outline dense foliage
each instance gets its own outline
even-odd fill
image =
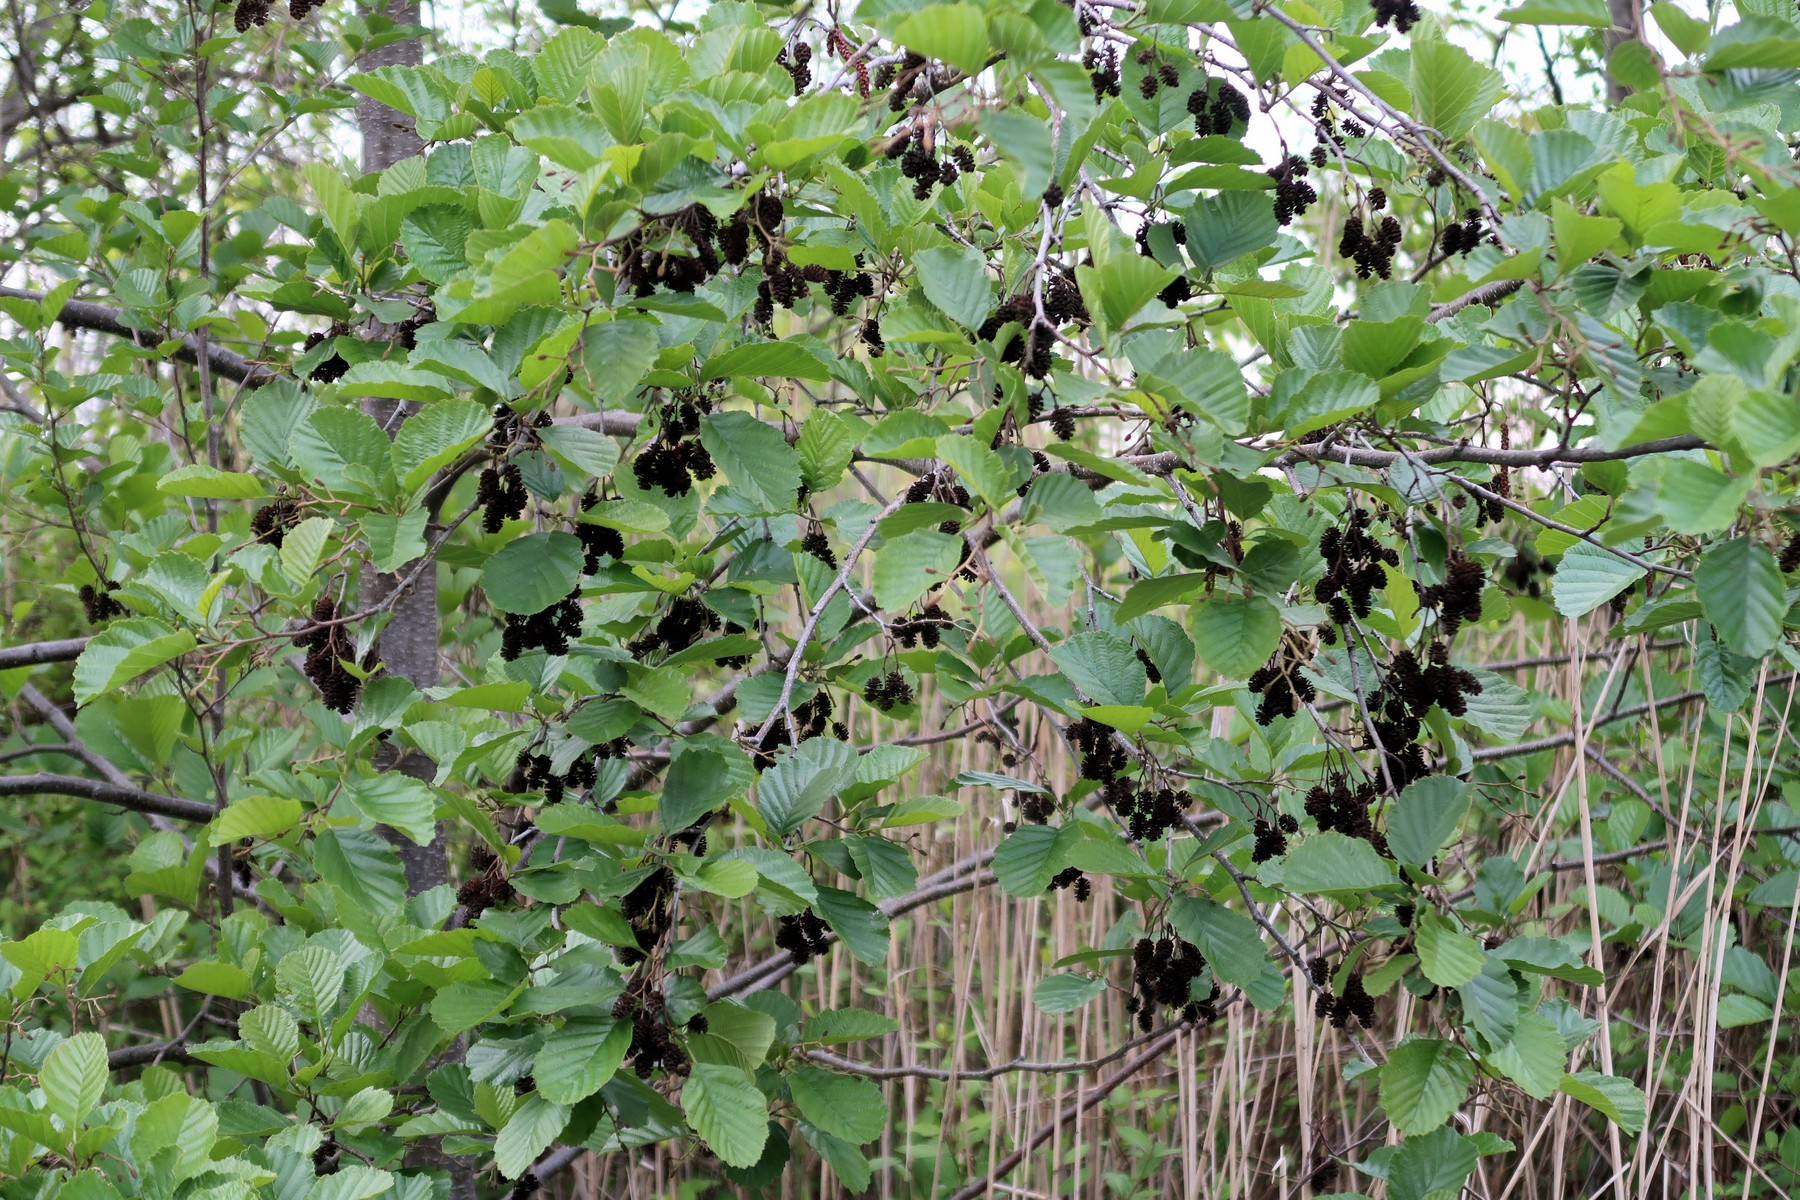
[[[1473,23],[1393,0],[1005,0],[778,8],[735,0],[636,23],[547,2],[545,31],[481,53],[421,45],[416,18],[244,1],[32,12],[0,112],[8,287],[0,289],[0,481],[7,562],[0,740],[0,1196],[526,1197],[591,1150],[590,1179],[624,1181],[653,1153],[690,1189],[977,1196],[1018,1171],[1060,1194],[1498,1195],[1523,1173],[1554,1194],[1780,1194],[1800,1177],[1788,982],[1800,857],[1791,745],[1800,357],[1800,21],[1788,0],[1742,0],[1727,13],[1538,0]],[[1277,1120],[1285,1180],[1200,1169],[1252,1149],[1180,1122],[1154,1125],[1101,1177],[1046,1145],[1188,1053],[1203,1076],[1255,1020],[1282,1057],[1338,1049]],[[924,1018],[899,997],[943,907],[979,889],[1018,911],[1030,1003],[1058,1048],[1046,1063],[957,1019],[995,972],[963,948]],[[951,1129],[962,1074],[985,1096],[1012,1073],[1069,1078],[1035,1127]],[[1491,36],[1498,62],[1535,37],[1551,90],[1531,95],[1470,51]],[[922,1133],[889,1107],[915,1083],[936,1090],[944,1128]],[[363,170],[339,157],[362,103]]]

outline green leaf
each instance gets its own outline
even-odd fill
[[[470,324],[504,324],[523,307],[555,304],[561,297],[560,269],[579,244],[579,237],[573,227],[562,219],[551,219],[533,229],[477,274],[472,284],[458,279],[441,296],[439,307],[442,314],[445,300],[467,298],[467,304],[453,314],[456,320]]]
[[[856,752],[846,743],[826,738],[812,738],[803,743],[796,751],[783,757],[764,774],[757,787],[757,805],[772,833],[784,838],[821,811],[826,803],[841,792],[856,777]]]
[[[245,499],[259,497],[266,493],[263,482],[253,475],[224,471],[203,465],[192,465],[176,469],[157,480],[157,490],[166,494],[190,497],[221,499]]]
[[[990,145],[1006,158],[1017,165],[1021,176],[1021,190],[1026,197],[1041,197],[1056,173],[1056,156],[1048,123],[1025,112],[999,108],[986,108],[979,116],[979,129]]]
[[[476,224],[475,216],[462,206],[434,204],[415,208],[401,220],[400,241],[414,267],[431,283],[441,284],[468,267],[464,252],[465,245]]]
[[[358,1164],[341,1166],[337,1173],[318,1179],[307,1193],[307,1200],[370,1200],[388,1193],[394,1188],[395,1178],[388,1172]]]
[[[1389,846],[1398,862],[1413,866],[1424,866],[1455,832],[1468,810],[1470,801],[1468,785],[1450,776],[1434,775],[1414,781],[1401,792],[1389,814],[1385,831]]]
[[[369,71],[352,74],[344,80],[345,85],[377,101],[409,116],[429,121],[441,121],[451,114],[454,91],[442,74],[434,69],[409,66],[380,66]]]
[[[428,784],[395,771],[387,771],[373,777],[350,782],[346,787],[350,800],[371,820],[401,832],[417,845],[429,845],[435,837],[437,797]]]
[[[921,530],[884,542],[877,550],[871,574],[874,595],[879,606],[886,611],[901,611],[909,607],[928,591],[948,580],[962,560],[964,544],[961,538],[932,530]]]
[[[1792,402],[1792,397],[1774,391],[1754,390],[1742,395],[1730,413],[1731,432],[1757,467],[1776,466],[1793,458],[1800,449],[1800,411]]]
[[[709,1064],[697,1064],[682,1087],[681,1106],[690,1125],[717,1157],[731,1167],[747,1168],[755,1165],[760,1158],[768,1137],[767,1100],[745,1072],[731,1067]]]
[[[1129,643],[1114,635],[1097,631],[1086,631],[1072,636],[1053,648],[1051,656],[1070,682],[1100,705],[1130,706],[1143,701],[1147,682],[1146,669]]]
[[[374,360],[353,365],[336,383],[342,393],[349,396],[382,398],[421,403],[434,402],[450,394],[453,384],[448,378],[434,372],[387,360]]]
[[[250,995],[251,981],[244,969],[233,964],[214,961],[202,961],[189,964],[174,980],[176,986],[205,994],[219,996],[235,1000],[243,1000]]]
[[[424,537],[428,519],[425,508],[413,508],[399,518],[386,513],[367,513],[362,520],[363,531],[368,542],[372,564],[380,571],[395,571],[424,555],[428,548]],[[283,548],[284,554],[289,541],[284,540]],[[284,555],[284,569],[288,564]]]
[[[91,1112],[99,1106],[108,1076],[107,1053],[105,1042],[101,1035],[91,1031],[74,1035],[57,1044],[44,1061],[39,1078],[48,1109],[63,1121],[65,1128],[73,1129],[80,1126]]]
[[[337,1003],[345,982],[346,970],[344,963],[332,950],[323,944],[313,943],[292,951],[281,958],[276,967],[276,982],[281,992],[290,997],[316,1028],[328,1020]]]
[[[1476,938],[1460,932],[1449,922],[1435,912],[1429,910],[1420,913],[1415,923],[1416,944],[1422,972],[1432,982],[1444,987],[1459,987],[1472,981],[1482,972],[1486,957]]]
[[[1622,223],[1614,218],[1584,215],[1565,200],[1558,198],[1552,205],[1553,232],[1559,265],[1565,273],[1588,260],[1615,240],[1622,231]],[[1605,19],[1604,0],[1572,0],[1576,3],[1591,3],[1601,8],[1601,17]]]
[[[874,905],[851,893],[820,884],[817,889],[816,910],[830,925],[858,961],[868,965],[878,965],[886,962],[890,940],[888,916]]]
[[[1390,1200],[1458,1200],[1464,1193],[1464,1184],[1477,1165],[1479,1156],[1475,1140],[1458,1134],[1445,1126],[1425,1134],[1408,1137],[1389,1161],[1387,1196]]]
[[[1585,1071],[1563,1075],[1558,1090],[1595,1109],[1622,1127],[1626,1133],[1636,1135],[1643,1130],[1647,1115],[1647,1106],[1643,1091],[1628,1080],[1598,1072]]]
[[[1045,893],[1052,878],[1066,866],[1071,849],[1081,837],[1079,827],[1070,825],[1057,828],[1045,825],[1023,824],[1003,840],[996,849],[993,863],[996,879],[1008,894],[1016,896],[1035,896]]]
[[[316,571],[329,537],[335,530],[334,521],[324,517],[309,517],[288,530],[283,538],[279,553],[282,571],[293,584],[301,586],[308,582]]]
[[[334,1128],[351,1133],[367,1128],[383,1120],[392,1111],[394,1100],[393,1094],[383,1088],[371,1086],[363,1089],[350,1098],[340,1110],[333,1121]]]
[[[1380,1071],[1380,1101],[1394,1127],[1403,1134],[1422,1134],[1442,1126],[1465,1102],[1476,1073],[1476,1066],[1466,1050],[1452,1042],[1411,1036],[1395,1047]]]
[[[895,40],[921,55],[948,63],[967,75],[977,74],[985,65],[989,52],[989,42],[981,8],[959,4],[939,4],[923,8],[909,16],[894,29]]]
[[[1392,865],[1380,857],[1367,841],[1332,831],[1310,834],[1288,854],[1282,865],[1281,883],[1294,892],[1325,895],[1360,892],[1393,884],[1398,881]]]
[[[1571,618],[1587,615],[1643,578],[1643,570],[1611,552],[1584,542],[1572,547],[1563,554],[1551,583],[1553,602],[1558,612]]]
[[[555,1140],[569,1122],[570,1109],[566,1106],[549,1100],[540,1092],[533,1092],[522,1101],[500,1131],[494,1143],[494,1160],[496,1168],[505,1179],[518,1179]]]
[[[742,859],[721,859],[706,859],[695,871],[682,871],[680,876],[684,884],[696,891],[722,896],[729,899],[737,899],[749,894],[757,888],[760,878],[755,866]]]
[[[1218,595],[1192,608],[1193,641],[1202,659],[1227,679],[1245,679],[1273,655],[1279,644],[1282,628],[1279,611],[1265,599]]]
[[[1251,917],[1204,897],[1177,895],[1170,900],[1169,919],[1183,938],[1200,948],[1220,981],[1242,987],[1250,986],[1263,974],[1270,961],[1259,932]]]
[[[1608,496],[1596,492],[1581,497],[1549,514],[1558,523],[1577,529],[1594,532],[1603,525],[1610,511],[1611,505]],[[1563,531],[1546,527],[1538,533],[1534,544],[1539,554],[1547,556],[1560,555],[1582,543],[1581,539]]]
[[[1196,572],[1152,577],[1133,584],[1116,611],[1115,619],[1122,624],[1128,623],[1141,616],[1172,603],[1177,603],[1205,587],[1208,580],[1207,574]]]
[[[589,112],[563,105],[549,104],[532,108],[514,118],[511,125],[512,135],[520,144],[573,171],[584,171],[598,164],[613,141],[601,120]]]
[[[662,829],[666,832],[683,831],[739,791],[722,751],[713,746],[683,741],[676,744],[659,800],[659,817]]]
[[[680,718],[688,707],[693,681],[677,667],[666,665],[653,667],[634,666],[630,668],[631,682],[621,689],[622,695],[637,704],[639,708],[672,723]]]
[[[403,867],[394,848],[375,832],[358,829],[345,828],[322,830],[314,843],[314,865],[327,882],[342,890],[370,913],[395,913],[406,896],[406,881]]]
[[[1574,948],[1565,941],[1541,936],[1523,936],[1511,939],[1500,946],[1495,953],[1507,965],[1521,971],[1548,976],[1595,988],[1604,982],[1604,976],[1598,969],[1586,964]]]
[[[1246,431],[1251,411],[1249,399],[1242,372],[1230,355],[1217,351],[1184,349],[1166,356],[1138,378],[1139,386],[1159,393],[1182,408],[1205,418],[1226,434],[1236,436]]]
[[[737,493],[766,512],[789,512],[795,507],[801,480],[798,457],[781,432],[744,411],[734,411],[707,415],[701,422],[701,442]]]
[[[706,363],[702,373],[703,380],[737,376],[756,378],[774,377],[800,379],[822,383],[830,381],[830,373],[825,363],[816,355],[795,341],[749,343],[713,356]],[[750,414],[734,413],[720,415],[746,416]]]
[[[73,693],[78,705],[84,704],[194,649],[197,643],[192,633],[185,630],[177,631],[159,621],[148,618],[116,620],[103,631],[90,639],[78,659],[73,674]]]
[[[899,1031],[899,1023],[892,1018],[866,1009],[838,1009],[820,1013],[808,1019],[802,1034],[803,1040],[823,1045],[840,1044],[884,1036]]]
[[[239,1038],[249,1047],[279,1060],[291,1060],[300,1050],[300,1033],[297,1023],[288,1011],[276,1004],[262,1004],[248,1011],[239,1020]]]
[[[1717,630],[1723,643],[1735,653],[1758,659],[1772,652],[1780,638],[1787,607],[1786,589],[1779,566],[1770,550],[1749,538],[1737,538],[1711,547],[1704,555],[1695,576],[1703,611]]]
[[[491,605],[503,612],[524,615],[540,612],[569,595],[577,586],[585,556],[580,541],[571,534],[555,531],[525,535],[510,543],[488,559],[481,575],[481,585]]]
[[[421,488],[438,471],[454,462],[487,436],[493,425],[492,412],[487,406],[468,400],[444,400],[424,408],[407,419],[394,439],[392,454],[394,468],[405,488],[411,490]]]
[[[361,209],[368,199],[355,194],[334,168],[322,162],[302,164],[302,172],[313,190],[328,225],[341,245],[348,247],[356,245]]]
[[[880,1088],[871,1081],[811,1067],[799,1067],[788,1078],[791,1094],[803,1117],[824,1132],[857,1144],[870,1142],[881,1136],[888,1124],[888,1108]]]
[[[576,475],[597,477],[611,474],[619,462],[619,449],[615,440],[602,432],[564,424],[554,424],[538,431],[539,438],[550,456]]]
[[[291,798],[268,795],[244,797],[228,805],[214,824],[209,844],[215,847],[232,843],[244,838],[274,838],[286,833],[298,823],[302,814],[301,802]]]
[[[722,1002],[707,1005],[702,1014],[708,1023],[708,1031],[703,1034],[690,1032],[688,1042],[696,1061],[719,1063],[754,1072],[766,1059],[777,1032],[775,1019],[767,1014],[734,1002]]]
[[[1075,273],[1090,311],[1098,318],[1102,329],[1119,329],[1166,286],[1175,275],[1151,258],[1139,254],[1097,207],[1089,207],[1084,214],[1084,223],[1091,250],[1092,264],[1079,267]]]
[[[811,413],[803,424],[796,450],[802,481],[810,492],[823,493],[840,482],[854,458],[855,437],[841,418],[829,410],[821,409]]]
[[[1537,1012],[1529,1012],[1518,1018],[1512,1038],[1487,1055],[1487,1061],[1538,1100],[1548,1099],[1559,1087],[1569,1052],[1555,1023]]]
[[[913,259],[923,291],[934,306],[966,329],[974,330],[982,324],[993,306],[993,286],[987,275],[984,256],[969,246],[932,247],[921,251]]]
[[[646,373],[654,363],[660,348],[656,324],[645,320],[615,319],[588,326],[582,333],[582,359],[586,376],[597,399],[615,403],[623,401],[634,395]]]
[[[1489,958],[1476,978],[1458,989],[1465,1016],[1473,1027],[1491,1044],[1502,1044],[1512,1037],[1523,1006],[1528,998],[1525,989],[1504,961],[1496,958]]]
[[[1750,16],[1737,24],[1726,27],[1713,35],[1710,49],[1705,58],[1705,69],[1714,72],[1743,69],[1784,70],[1800,68],[1800,31],[1791,20],[1762,16]]]
[[[537,1093],[557,1104],[574,1105],[599,1091],[614,1075],[622,1063],[631,1041],[632,1029],[630,1022],[605,1017],[573,1017],[547,1037],[534,1062],[533,1072]]]
[[[1290,389],[1293,381],[1299,381],[1298,389],[1284,397],[1279,418],[1289,437],[1298,438],[1344,421],[1373,409],[1380,400],[1380,390],[1368,376],[1355,371],[1328,370],[1313,372],[1294,372],[1280,379],[1276,396]]]
[[[1263,192],[1229,191],[1212,196],[1198,198],[1185,216],[1187,235],[1186,249],[1201,271],[1210,273],[1235,261],[1245,255],[1272,246],[1280,230],[1269,195]]]
[[[1072,973],[1059,973],[1042,977],[1033,989],[1033,1003],[1041,1012],[1057,1014],[1073,1011],[1086,1005],[1107,990],[1104,977]]]
[[[293,429],[289,445],[291,457],[301,471],[333,492],[355,497],[383,499],[393,479],[389,440],[372,418],[354,408],[319,408]]]
[[[1426,23],[1411,38],[1409,87],[1414,100],[1413,117],[1450,140],[1458,140],[1469,133],[1477,120],[1487,115],[1502,92],[1501,73],[1474,60],[1464,49],[1448,41],[1435,24]]]
[[[1507,22],[1538,25],[1567,25],[1606,29],[1611,27],[1612,21],[1604,0],[1527,0],[1527,2],[1501,12],[1498,18]]]

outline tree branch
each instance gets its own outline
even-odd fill
[[[114,1071],[172,1061],[188,1064],[205,1065],[192,1055],[184,1040],[128,1046],[108,1052],[108,1069]]]
[[[640,414],[617,410],[606,410],[601,412],[579,414],[555,419],[554,424],[600,431],[609,435],[630,437],[636,435],[643,419]]]
[[[75,660],[90,640],[85,637],[74,638],[32,643],[9,647],[0,647],[0,670]]]
[[[1165,1027],[1128,1040],[1107,1054],[1086,1060],[1040,1061],[1019,1058],[982,1068],[955,1069],[920,1066],[880,1067],[821,1050],[803,1050],[798,1053],[807,1059],[872,1079],[922,1078],[955,1082],[984,1081],[1015,1073],[1059,1074],[1092,1072],[1122,1058],[1134,1049],[1154,1040],[1176,1027]]]
[[[1508,746],[1484,747],[1470,751],[1470,759],[1480,762],[1494,761],[1531,754],[1573,744],[1577,738],[1573,731],[1546,736]],[[1591,722],[1594,727],[1619,722],[1705,698],[1704,690],[1694,689],[1652,702],[1645,702],[1619,708]],[[1800,673],[1791,673],[1769,680],[1770,685],[1791,684],[1800,678]]]
[[[31,775],[0,777],[0,796],[29,796],[63,795],[93,800],[143,813],[201,822],[210,821],[216,812],[209,804],[148,792],[132,787],[79,777],[40,773]]]
[[[203,356],[210,370],[234,381],[255,387],[271,382],[279,376],[280,372],[194,335],[188,335],[174,356],[177,360],[198,364]],[[91,330],[125,338],[140,346],[151,346],[162,340],[149,330],[136,329],[127,324],[124,311],[89,301],[70,299],[64,303],[57,317],[57,322],[69,328]],[[43,294],[9,287],[0,287],[0,297],[36,302],[43,301]]]

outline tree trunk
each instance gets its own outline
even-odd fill
[[[1603,36],[1603,47],[1609,60],[1613,51],[1624,42],[1642,39],[1643,8],[1641,0],[1606,0],[1611,26]],[[1630,95],[1633,89],[1621,83],[1607,66],[1606,75],[1608,104],[1617,105]]]
[[[423,688],[437,683],[439,636],[435,570],[426,571],[393,605],[392,618],[379,637],[378,653],[388,670]],[[358,122],[363,141],[362,168],[365,173],[380,172],[424,149],[410,117],[367,97],[357,107]],[[421,847],[404,838],[394,839],[409,881],[409,893],[416,894],[449,881],[442,825],[430,846]],[[377,48],[363,60],[363,69],[392,65],[415,66],[422,62],[422,42],[406,38]],[[411,565],[394,574],[364,572],[360,598],[365,609],[388,601]],[[363,408],[392,438],[414,406],[388,400],[370,399]],[[376,765],[430,778],[435,771],[417,755],[388,756]],[[417,3],[390,4],[385,13],[399,24],[417,24],[421,13]]]
[[[438,682],[439,630],[436,569],[425,570],[392,605],[391,618],[379,636],[377,651],[386,668],[422,689]],[[424,150],[411,117],[366,97],[356,110],[363,143],[362,168],[365,173],[381,171]],[[448,882],[445,826],[439,822],[433,842],[424,847],[389,831],[404,867],[411,896]],[[451,1200],[476,1200],[476,1166],[472,1158],[444,1154],[438,1138],[424,1139],[407,1153],[407,1165],[442,1170],[449,1175]],[[362,70],[391,65],[416,66],[422,62],[422,42],[406,38],[380,47],[362,59]],[[390,600],[414,564],[407,564],[394,573],[363,571],[360,598],[365,609]],[[377,751],[374,764],[381,770],[397,769],[415,777],[429,779],[435,774],[434,764],[417,752],[397,752],[385,743]],[[363,408],[391,438],[418,406],[384,399],[369,399]],[[384,13],[399,24],[417,25],[421,16],[418,3],[389,3]],[[461,1059],[461,1041],[451,1047],[450,1057]],[[375,327],[375,336],[387,332]]]

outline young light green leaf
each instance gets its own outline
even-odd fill
[[[100,1034],[90,1031],[74,1035],[57,1044],[47,1057],[38,1078],[48,1107],[70,1130],[78,1127],[99,1104],[103,1095],[108,1073],[106,1044]]]

